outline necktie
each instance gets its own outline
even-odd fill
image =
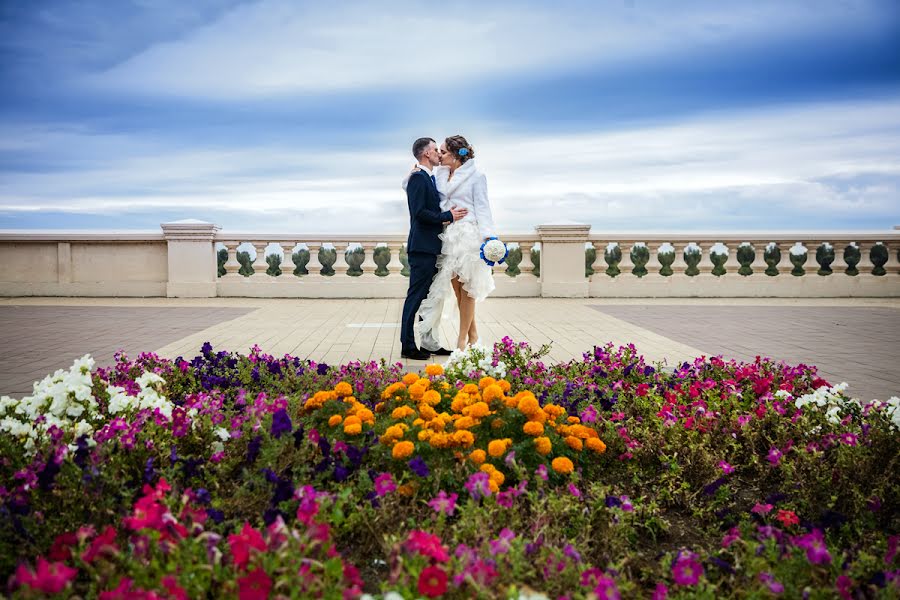
[[[430,177],[436,189],[436,179],[434,175],[431,175]]]

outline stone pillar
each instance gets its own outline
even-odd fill
[[[167,297],[214,297],[218,294],[216,290],[217,276],[217,263],[214,240],[216,233],[220,227],[211,223],[190,219],[160,224],[167,243],[168,270]]]
[[[588,297],[589,281],[585,274],[585,245],[588,240],[590,225],[573,223],[539,225],[536,230],[541,242],[541,293],[543,297]]]
[[[68,284],[72,282],[72,270],[71,243],[67,242],[59,242],[57,245],[57,281],[61,284]]]

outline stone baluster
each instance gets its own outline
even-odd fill
[[[900,265],[900,261],[897,255],[900,244],[893,240],[889,241],[885,241],[884,244],[887,248],[888,252],[888,259],[884,266],[887,274],[895,274],[899,272],[898,265]]]
[[[306,243],[309,253],[309,261],[306,266],[309,276],[321,276],[322,265],[318,258],[318,254],[322,244],[321,242],[308,242]]]
[[[765,251],[768,244],[767,240],[752,239],[748,242],[752,245],[754,252],[754,258],[750,265],[754,276],[759,275],[765,275],[765,271],[768,266],[765,261]],[[738,263],[738,268],[741,268]]]
[[[604,258],[605,248],[605,243],[601,242],[592,242],[595,252],[595,259],[591,265],[595,276],[603,274],[607,266]],[[524,250],[523,253],[523,264],[525,260]],[[523,273],[524,269],[522,269]]]
[[[847,264],[843,255],[845,249],[849,242],[843,241],[830,241],[831,245],[833,246],[835,258],[831,265],[831,268],[834,275],[844,275],[847,268]]]
[[[252,264],[254,271],[254,275],[265,275],[268,268],[265,255],[268,242],[251,242],[256,252],[256,257]]]
[[[347,275],[349,268],[346,258],[346,253],[349,248],[349,242],[341,242],[335,241],[333,244],[335,251],[336,259],[333,268],[335,272],[335,277]]]
[[[790,275],[793,268],[793,264],[790,259],[791,255],[791,249],[794,245],[795,242],[783,241],[776,242],[781,254],[781,259],[777,266],[779,274],[778,276]]]
[[[645,266],[648,276],[655,275],[659,275],[659,272],[662,266],[658,259],[659,246],[662,243],[658,241],[648,241],[646,242],[649,254],[648,260]]]
[[[671,245],[675,254],[674,260],[671,266],[673,273],[673,277],[679,276],[683,276],[688,264],[684,260],[684,253],[687,246],[687,242],[669,242]]]
[[[860,275],[871,275],[874,265],[871,260],[870,253],[876,242],[868,241],[862,241],[857,244],[860,251],[860,261],[857,267]]]
[[[742,242],[740,240],[736,241],[735,240],[723,242],[726,246],[727,258],[724,267],[726,270],[726,274],[737,273],[740,267],[740,265],[737,259],[737,249]]]
[[[389,270],[390,276],[400,276],[403,267],[399,257],[403,246],[403,242],[389,242],[388,246],[390,253],[390,261],[387,266]]]
[[[618,266],[620,270],[620,274],[633,275],[634,264],[632,261],[630,255],[635,241],[627,240],[625,241],[619,241],[618,246],[621,251],[621,260]]]
[[[701,252],[701,257],[697,267],[701,274],[710,274],[714,266],[710,257],[712,247],[716,245],[716,241],[703,240],[705,241],[696,242],[699,247]]]
[[[374,273],[377,268],[377,265],[374,260],[374,252],[378,242],[367,242],[365,241],[361,243],[364,253],[364,259],[361,268],[365,276],[374,276]]]
[[[227,241],[223,243],[228,253],[228,256],[224,266],[226,273],[223,277],[239,277],[240,264],[237,260],[237,249],[240,244],[238,241]]]
[[[534,241],[529,241],[525,242],[520,242],[519,244],[522,254],[522,260],[519,266],[521,276],[532,273],[534,269],[534,265],[532,261],[531,251],[534,245]]]

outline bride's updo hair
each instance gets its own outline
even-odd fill
[[[459,159],[463,164],[475,156],[474,150],[463,136],[459,135],[455,135],[445,139],[445,143],[447,150]],[[464,152],[460,153],[461,148],[466,150]]]

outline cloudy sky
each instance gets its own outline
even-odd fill
[[[413,163],[409,148],[415,137],[465,134],[475,148],[501,232],[529,232],[537,224],[563,220],[590,223],[595,231],[886,229],[900,224],[900,4],[896,0],[688,1],[674,4],[668,0],[435,2],[334,2],[198,0],[83,1],[3,0],[0,11],[0,229],[157,229],[160,222],[196,217],[238,231],[404,233],[409,222],[400,180]]]

